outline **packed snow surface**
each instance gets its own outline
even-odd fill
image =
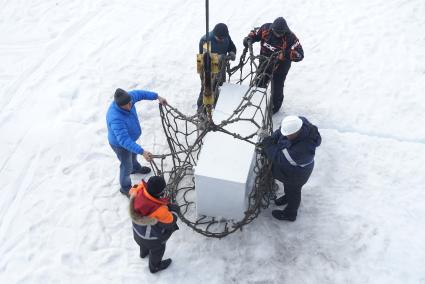
[[[219,22],[227,23],[232,37],[241,55],[243,37],[254,27],[284,16],[305,50],[305,60],[293,64],[286,81],[284,106],[274,118],[276,128],[284,114],[303,115],[320,128],[323,143],[317,150],[315,171],[303,189],[303,198],[297,221],[291,224],[272,219],[270,207],[243,230],[220,240],[204,238],[183,224],[168,242],[165,257],[173,258],[173,264],[166,271],[153,275],[149,273],[147,261],[139,258],[128,214],[128,200],[118,192],[118,162],[107,141],[105,115],[116,88],[153,90],[157,92],[184,113],[193,114],[200,85],[195,65],[199,39],[205,32],[204,1],[76,0],[72,1],[32,0],[1,0],[0,8],[0,283],[425,283],[425,97],[425,4],[424,0],[294,1],[279,0],[261,1],[210,1],[210,27]],[[137,104],[143,132],[139,142],[146,149],[158,155],[167,151],[156,102],[144,101]],[[135,175],[132,180],[136,182],[145,176]]]

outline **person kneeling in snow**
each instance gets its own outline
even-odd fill
[[[272,169],[273,177],[283,183],[285,195],[275,200],[275,204],[279,206],[287,204],[287,207],[283,210],[272,210],[272,216],[279,220],[296,221],[297,213],[301,200],[301,191],[302,187],[308,180],[313,170],[314,164],[315,149],[321,144],[321,137],[317,127],[312,124],[304,117],[292,116],[287,116],[282,121],[281,128],[277,130],[270,136],[265,138],[262,142],[266,156],[272,161]]]
[[[140,257],[144,258],[149,254],[149,268],[151,273],[155,273],[168,267],[171,263],[172,259],[161,260],[165,251],[167,241],[174,231],[178,230],[177,221],[177,214],[179,210],[178,206],[169,202],[168,198],[160,198],[163,194],[166,184],[164,178],[159,176],[154,176],[149,179],[147,183],[143,180],[139,185],[135,185],[130,191],[130,214],[133,226],[133,233],[134,239],[140,248]]]

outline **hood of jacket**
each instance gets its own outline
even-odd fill
[[[299,135],[292,141],[292,145],[299,141],[306,141],[312,146],[315,148],[321,145],[321,137],[317,127],[309,122],[305,117],[300,117],[300,118],[303,122],[303,124]]]
[[[158,221],[156,218],[152,218],[144,215],[137,211],[136,212],[134,205],[135,197],[133,194],[130,198],[129,211],[130,216],[133,222],[138,225],[145,226],[150,225],[154,225],[158,223]]]

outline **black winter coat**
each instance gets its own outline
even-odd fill
[[[218,42],[211,31],[208,35],[208,39],[210,42],[210,49],[212,53],[216,53],[220,55],[227,55],[227,53],[234,52],[236,55],[236,47],[233,42],[230,36],[225,37],[223,41],[224,42]],[[204,53],[205,50],[206,52],[206,37],[205,35],[200,39],[199,46],[199,52],[200,54]]]
[[[304,52],[302,47],[298,39],[293,32],[288,29],[288,32],[282,37],[276,37],[271,29],[271,23],[267,23],[262,25],[255,35],[251,37],[252,41],[255,42],[261,41],[261,47],[260,54],[269,57],[273,53],[282,50],[286,61],[287,60],[296,62],[301,61],[304,57]]]
[[[264,148],[267,158],[271,160],[273,165],[272,168],[274,178],[275,178],[287,184],[302,185],[306,183],[312,171],[314,164],[315,149],[321,144],[321,137],[317,127],[312,124],[304,117],[300,117],[303,122],[300,132],[296,139],[291,141],[287,139],[287,137],[282,135],[280,129],[276,130],[270,137],[266,137],[263,141]]]
[[[157,219],[144,216],[138,212],[134,208],[134,196],[131,196],[130,201],[130,205],[129,209],[133,227],[133,234],[136,241],[138,243],[141,241],[164,243],[169,239],[173,232],[179,229],[177,223],[177,210],[170,210],[173,215],[173,219],[172,223],[168,224],[163,223],[158,221]],[[173,208],[171,205],[168,207]]]

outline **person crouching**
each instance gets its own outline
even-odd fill
[[[162,260],[166,247],[166,243],[174,231],[178,230],[177,221],[178,206],[169,202],[168,198],[162,197],[166,184],[164,178],[159,176],[151,176],[147,183],[143,180],[139,185],[135,185],[130,191],[130,214],[132,221],[134,239],[140,248],[140,257],[144,258],[149,255],[149,269],[152,274],[165,269],[173,262],[170,258]]]

